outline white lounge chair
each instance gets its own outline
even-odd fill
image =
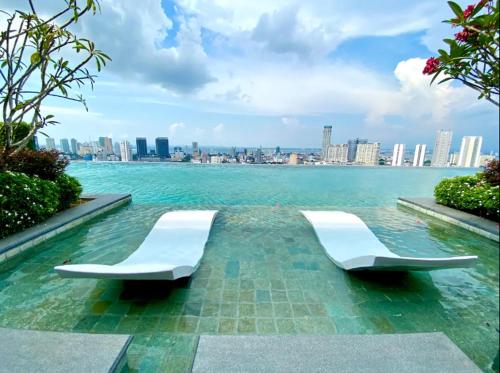
[[[55,271],[63,277],[82,278],[93,278],[149,280],[172,280],[189,276],[196,270],[203,255],[206,242],[217,211],[205,211],[191,210],[189,211],[180,211],[168,212],[161,216],[145,239],[136,251],[123,261],[114,265],[86,264],[77,264],[56,266]]]
[[[318,238],[331,260],[338,266],[346,270],[431,270],[448,268],[467,267],[473,265],[478,256],[465,256],[442,258],[432,258],[402,257],[392,252],[382,243],[378,239],[360,218],[356,215],[340,211],[301,211],[312,225]]]

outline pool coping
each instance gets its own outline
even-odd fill
[[[497,242],[499,242],[499,227],[497,223],[493,221],[465,212],[436,203],[435,198],[417,198],[399,197],[397,201],[398,205],[404,206],[433,217],[457,226]]]
[[[97,194],[95,195],[82,195],[81,199],[88,200],[87,202],[57,213],[45,221],[27,229],[9,236],[0,240],[0,263],[52,237],[56,235],[81,224],[95,217],[111,210],[129,203],[132,199],[131,194]]]

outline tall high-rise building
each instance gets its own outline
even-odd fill
[[[356,157],[355,162],[359,164],[366,165],[378,165],[379,163],[380,147],[380,143],[370,143],[368,144],[358,144],[357,146]]]
[[[476,168],[480,166],[480,160],[482,141],[482,136],[463,136],[461,144],[460,152],[457,165],[459,167],[476,167]]]
[[[140,159],[148,156],[147,146],[147,142],[146,138],[142,137],[138,137],[137,139],[136,137],[136,145],[137,155],[138,159]]]
[[[71,144],[71,153],[73,154],[77,154],[78,152],[78,143],[76,139],[74,138],[73,138],[70,140]]]
[[[125,140],[121,142],[120,147],[120,151],[121,161],[125,162],[129,162],[132,161],[132,149],[130,143],[127,141]]]
[[[396,144],[394,145],[392,161],[392,166],[402,166],[404,159],[404,151],[405,145],[403,144]]]
[[[121,143],[115,142],[114,145],[114,154],[118,155],[119,156],[121,155],[120,144]]]
[[[413,162],[413,166],[416,167],[421,167],[424,165],[426,148],[426,144],[417,144],[415,150]]]
[[[348,157],[348,144],[334,144],[336,145],[331,145],[328,147],[326,159],[327,161],[335,163],[347,163]]]
[[[70,148],[68,139],[65,138],[60,140],[61,150],[62,148],[63,153],[68,154],[70,154]]]
[[[194,159],[198,159],[199,157],[199,153],[198,142],[192,142],[192,158]]]
[[[276,146],[275,150],[275,154],[277,155],[281,154],[281,151],[280,146]]]
[[[114,152],[113,148],[112,139],[109,137],[99,137],[99,144],[105,154],[113,154]]]
[[[255,159],[255,163],[260,164],[263,162],[263,157],[262,148],[260,147],[256,150]]]
[[[357,138],[356,139],[352,139],[348,141],[348,154],[347,159],[348,157],[348,162],[354,162],[356,158],[356,152],[358,144],[367,144],[369,140],[365,139],[361,139]]]
[[[56,149],[55,140],[54,138],[47,137],[46,140],[46,149],[49,150],[54,150]]]
[[[163,159],[170,158],[169,147],[169,142],[168,137],[159,137],[155,139],[156,151],[156,153],[159,157]]]
[[[332,126],[324,126],[323,132],[322,149],[321,157],[324,161],[327,157],[328,148],[331,144]]]
[[[452,131],[437,130],[435,143],[431,162],[431,166],[436,167],[443,167],[447,166],[452,139]]]

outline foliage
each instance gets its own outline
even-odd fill
[[[499,88],[500,68],[498,63],[500,43],[499,32],[499,0],[482,0],[474,5],[469,5],[464,11],[459,5],[452,1],[447,1],[454,14],[454,18],[444,21],[454,27],[461,27],[461,31],[457,32],[454,39],[446,39],[442,40],[449,46],[449,50],[438,49],[439,57],[432,57],[427,60],[423,73],[433,76],[432,83],[442,74],[443,79],[439,83],[454,79],[475,90],[480,92],[479,99],[484,98],[498,106],[499,106]]]
[[[31,127],[28,123],[24,122],[20,122],[16,127],[12,135],[14,141],[16,142],[21,140],[29,134]],[[7,130],[3,123],[4,122],[0,122],[0,147],[5,147],[6,145],[7,134]],[[33,150],[36,150],[35,142],[33,136],[26,145],[26,148]]]
[[[41,179],[37,177],[30,177],[22,173],[6,172],[0,172],[0,239],[34,225],[46,219],[56,213],[59,205],[59,193],[57,185],[51,181]]]
[[[482,175],[487,182],[493,186],[497,186],[500,185],[500,161],[498,160],[492,160],[486,164],[486,166],[482,174]]]
[[[16,10],[12,13],[0,11],[6,20],[5,29],[0,31],[0,102],[4,122],[5,142],[3,149],[4,154],[16,153],[27,145],[37,131],[49,124],[57,124],[53,115],[41,113],[42,102],[49,97],[53,97],[77,101],[85,105],[85,99],[80,95],[71,93],[72,89],[89,83],[93,86],[95,76],[85,67],[94,60],[99,72],[110,58],[104,53],[96,48],[94,42],[77,36],[69,30],[83,16],[88,13],[95,14],[99,7],[98,0],[60,0],[61,9],[56,13],[45,18],[37,11],[32,0],[25,0],[27,10]],[[30,127],[29,132],[21,139],[15,139],[14,136],[23,121],[27,121]]]
[[[474,176],[462,176],[442,180],[435,188],[434,194],[437,202],[444,205],[498,221],[500,217],[499,205],[500,193],[500,187],[491,185],[483,178],[481,174]]]
[[[45,150],[35,151],[27,149],[23,149],[16,154],[8,155],[4,160],[3,169],[12,171],[25,173],[29,176],[37,176],[43,179],[54,181],[58,176],[62,175],[66,166],[68,165],[69,161],[64,158],[60,158],[59,153],[55,150]]]
[[[63,210],[69,208],[71,204],[77,201],[82,191],[82,187],[77,179],[66,174],[62,174],[56,178],[55,183],[57,184],[59,193],[59,210]]]

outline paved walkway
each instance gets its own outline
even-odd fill
[[[398,204],[418,211],[458,226],[498,242],[499,240],[499,224],[493,221],[465,212],[442,205],[436,203],[434,198],[414,198],[400,197],[398,200]]]
[[[416,334],[311,336],[201,336],[193,367],[193,373],[257,372],[339,372],[410,373],[423,372],[460,373],[480,371],[469,358],[442,333],[419,333]]]
[[[126,364],[126,350],[132,339],[129,335],[115,335],[55,332],[9,329],[0,328],[0,373],[22,372],[26,373],[33,372],[64,372],[81,373],[98,372],[119,372]]]

